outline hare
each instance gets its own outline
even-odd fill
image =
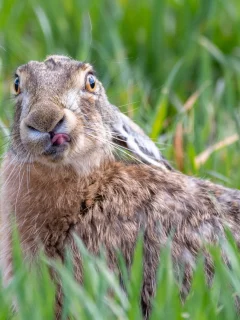
[[[31,262],[37,257],[38,251],[42,248],[49,257],[64,260],[64,251],[67,246],[72,248],[76,280],[81,283],[82,279],[81,257],[72,234],[77,234],[91,253],[98,255],[101,246],[105,247],[109,268],[117,270],[116,251],[121,251],[129,269],[139,232],[144,234],[144,275],[141,298],[141,302],[144,318],[148,318],[151,308],[151,299],[155,291],[156,273],[160,253],[172,232],[172,256],[176,266],[185,265],[185,274],[182,292],[188,292],[195,259],[198,252],[203,249],[205,242],[215,243],[224,237],[224,227],[230,228],[238,244],[240,244],[240,192],[184,175],[171,169],[155,146],[131,120],[121,114],[108,100],[101,82],[97,79],[92,66],[66,57],[57,55],[48,57],[44,62],[32,61],[18,68],[14,79],[15,99],[15,113],[9,149],[5,155],[2,167],[1,210],[2,238],[1,266],[6,284],[12,278],[11,251],[11,223],[14,216],[19,233],[24,256]],[[120,159],[116,154],[114,142],[122,143],[147,163]],[[211,260],[206,256],[206,271],[210,282],[212,275]],[[60,300],[57,311],[58,315],[61,309]]]

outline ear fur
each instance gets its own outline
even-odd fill
[[[128,149],[136,156],[145,163],[154,165],[161,168],[165,171],[172,170],[172,168],[169,163],[165,160],[157,147],[151,139],[145,134],[143,130],[128,117],[122,113],[120,111],[117,107],[112,105],[113,110],[115,115],[114,117],[114,121],[111,122],[111,129],[114,134],[113,139],[116,144],[126,147]]]

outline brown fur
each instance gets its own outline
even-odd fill
[[[3,184],[2,188],[1,211],[4,234],[2,244],[2,262],[6,282],[11,276],[11,249],[10,232],[12,216],[16,217],[23,252],[29,261],[33,261],[42,245],[48,257],[64,259],[64,250],[68,244],[73,249],[76,279],[82,282],[81,259],[73,237],[74,232],[80,237],[90,252],[98,254],[101,246],[105,247],[110,269],[117,269],[116,250],[121,250],[128,267],[130,267],[137,237],[142,230],[144,238],[144,279],[142,293],[142,309],[147,318],[150,311],[150,301],[155,292],[156,272],[159,261],[159,255],[173,231],[172,254],[176,268],[186,265],[183,292],[188,292],[196,254],[203,248],[205,242],[215,243],[224,237],[225,225],[230,228],[239,245],[240,192],[228,189],[172,171],[167,172],[148,165],[116,161],[111,143],[111,134],[109,124],[110,115],[106,112],[108,103],[103,87],[98,82],[97,95],[84,92],[85,73],[90,67],[66,58],[53,56],[44,63],[31,62],[21,69],[25,80],[22,85],[22,96],[17,97],[16,110],[11,148],[6,155],[2,167]],[[45,149],[48,144],[48,140],[43,140],[39,143],[29,138],[26,123],[44,134],[54,129],[64,114],[68,122],[64,128],[74,139],[62,152],[45,154]],[[76,94],[77,110],[71,111],[71,104],[65,103],[62,97],[80,83],[81,97]],[[210,280],[212,276],[212,263],[207,257],[206,271]],[[88,136],[88,127],[95,131],[95,136]]]

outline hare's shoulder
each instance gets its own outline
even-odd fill
[[[188,226],[191,228],[198,228],[205,222],[213,224],[217,221],[222,224],[232,217],[230,216],[236,205],[236,192],[240,196],[240,192],[234,190],[234,198],[231,190],[199,179],[193,178],[177,172],[170,172],[166,173],[154,167],[146,165],[127,164],[115,162],[105,167],[93,182],[89,186],[84,197],[82,206],[85,210],[90,207],[97,212],[101,212],[105,215],[122,217],[122,219],[133,217],[138,220],[139,214],[147,217],[148,221],[159,221],[163,224],[179,229],[183,226]],[[226,192],[228,196],[225,207],[223,204],[223,194],[226,198]],[[232,199],[233,210],[229,206],[229,198]]]
[[[184,208],[189,205],[203,201],[206,196],[204,192],[200,190],[200,186],[198,182],[180,173],[174,172],[164,172],[152,166],[141,164],[128,164],[120,162],[113,162],[105,165],[91,176],[88,180],[88,184],[83,197],[84,201],[83,208],[98,206],[97,207],[101,206],[105,212],[110,210],[117,211],[123,215],[126,213],[130,214],[140,208],[150,211],[155,211],[160,212],[169,205],[168,211],[173,210],[177,211]]]

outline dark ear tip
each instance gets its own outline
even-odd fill
[[[163,156],[161,161],[169,171],[175,171],[175,170],[170,164]]]

